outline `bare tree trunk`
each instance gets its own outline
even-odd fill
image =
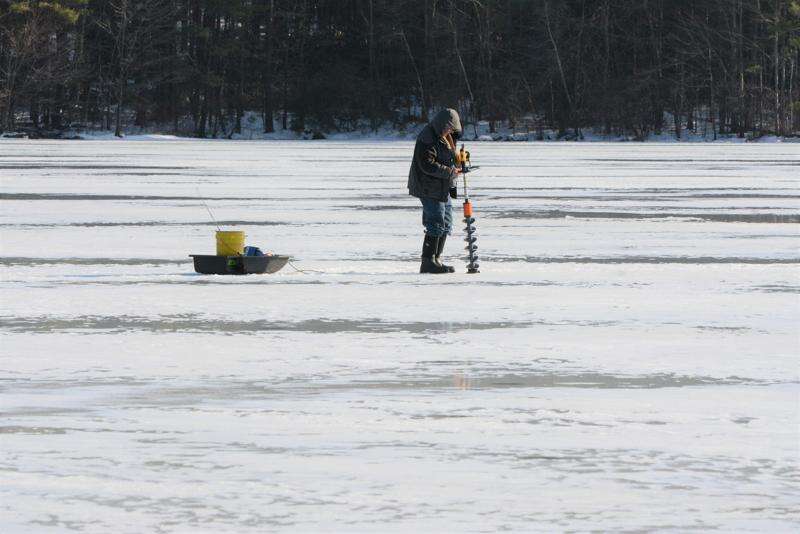
[[[552,32],[549,11],[549,4],[548,0],[544,0],[544,5],[545,23],[549,39],[554,52],[554,55],[558,69],[562,86],[569,108],[569,118],[571,123],[573,118],[574,110],[573,102],[569,91],[560,55],[556,41]]]
[[[264,133],[270,133],[274,132],[273,119],[273,69],[274,25],[274,17],[275,9],[274,0],[264,0],[265,4],[266,18],[265,24],[266,28],[264,68],[263,73],[263,89],[264,93],[263,110],[262,116],[263,120],[263,129]]]
[[[422,59],[423,57],[423,71],[422,76],[426,89],[424,92],[427,98],[420,103],[422,109],[421,118],[425,123],[429,119],[428,114],[433,104],[431,84],[432,74],[432,65],[433,41],[432,37],[433,29],[433,18],[435,7],[435,0],[433,6],[429,6],[430,0],[423,0],[424,20],[424,45]]]
[[[374,5],[373,0],[368,0],[368,46],[369,64],[370,82],[371,86],[370,95],[370,108],[369,112],[371,125],[375,132],[377,129],[377,107],[378,109],[377,80],[376,51],[375,41],[374,20]]]
[[[796,131],[798,129],[795,123],[795,105],[792,105],[794,90],[794,77],[797,65],[797,60],[793,61],[790,61],[790,68],[788,80],[788,99],[790,103],[788,111],[788,124],[789,134],[792,130]]]
[[[121,111],[123,99],[123,89],[124,77],[121,71],[117,82],[116,99],[115,122],[115,137],[122,137],[121,126]]]
[[[201,97],[201,102],[199,119],[197,131],[197,136],[201,138],[206,138],[206,126],[208,115],[208,102],[209,96],[208,89],[206,86]]]
[[[605,100],[609,99],[610,59],[610,52],[609,15],[610,7],[609,0],[606,0],[603,6],[603,28],[604,50],[603,87],[603,95]],[[608,110],[608,105],[605,101],[603,104],[603,132],[607,135],[611,133],[610,122]]]
[[[426,99],[424,85],[418,69],[404,30],[401,28],[399,33],[403,42],[415,73],[420,93],[420,103],[422,110],[422,119],[427,122],[427,114],[425,110],[426,104]]]
[[[783,130],[782,115],[780,93],[780,69],[779,40],[779,32],[778,27],[780,22],[781,6],[781,0],[775,0],[774,36],[774,48],[773,52],[774,70],[774,93],[775,115],[775,135],[783,135]]]
[[[464,63],[458,44],[458,39],[457,26],[453,20],[454,5],[451,5],[449,22],[452,32],[454,50],[456,54],[461,72],[465,82],[466,87],[470,100],[470,108],[474,105],[475,99],[467,74]],[[477,126],[476,121],[473,121],[474,133],[477,138]]]
[[[121,113],[124,97],[124,91],[127,80],[127,67],[128,57],[127,34],[129,18],[129,0],[119,0],[113,7],[116,15],[120,17],[119,25],[117,33],[116,48],[118,63],[118,68],[115,92],[116,105],[115,116],[115,136],[122,137],[121,122]]]
[[[14,128],[14,98],[16,87],[16,78],[18,66],[13,60],[12,54],[8,54],[7,80],[8,80],[6,91],[5,116],[0,124],[0,128],[5,127],[5,129],[10,130]]]
[[[244,109],[245,62],[243,45],[240,45],[238,51],[238,81],[236,89],[235,116],[234,125],[229,134],[229,139],[234,133],[241,134],[241,121],[244,113]],[[241,24],[244,28],[244,23]]]
[[[709,42],[707,52],[707,65],[709,77],[709,88],[708,111],[711,124],[713,139],[717,140],[717,133],[714,110],[715,96],[716,91],[712,61],[712,51],[710,41]]]

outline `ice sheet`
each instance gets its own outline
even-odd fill
[[[419,203],[405,193],[411,142],[47,141],[2,140],[0,144],[0,335],[0,532],[16,532],[511,531],[695,529],[789,532],[800,528],[800,334],[800,183],[800,151],[791,144],[551,144],[477,143],[470,147],[479,171],[469,176],[477,221],[481,275],[464,275],[460,222],[445,252],[459,272],[441,277],[417,275],[421,231]],[[294,257],[294,265],[274,275],[235,277],[196,275],[187,254],[213,254],[215,225],[245,230],[248,244]]]

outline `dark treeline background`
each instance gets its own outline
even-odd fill
[[[508,126],[580,136],[582,127],[638,137],[667,130],[679,138],[688,130],[741,135],[800,133],[800,0],[76,0],[28,1],[0,0],[0,129],[11,130],[23,124],[52,130],[77,124],[120,131],[130,126],[155,126],[201,137],[229,136],[241,130],[245,111],[257,111],[264,119],[264,132],[277,128],[326,131],[385,126],[398,127],[427,120],[430,112],[443,106],[459,108],[469,131],[480,120]]]

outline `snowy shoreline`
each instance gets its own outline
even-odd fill
[[[413,141],[416,134],[398,133],[392,136],[380,134],[336,133],[328,135],[323,139],[311,139],[292,132],[291,134],[266,134],[260,137],[247,137],[236,135],[230,138],[221,137],[200,139],[195,137],[156,133],[128,134],[118,137],[111,133],[79,133],[62,138],[42,139],[32,139],[4,134],[0,136],[0,141],[13,140],[48,141],[257,141],[307,141],[380,142]],[[547,139],[541,140],[519,134],[514,137],[499,137],[495,139],[482,135],[476,138],[465,137],[461,142],[480,143],[547,144],[560,143],[587,143],[596,144],[609,143],[654,144],[696,144],[700,143],[717,144],[744,144],[800,143],[800,137],[783,137],[770,135],[752,139],[733,136],[719,138],[715,140],[696,137],[678,140],[668,135],[653,136],[645,140],[608,136],[587,135],[584,139]]]
[[[424,125],[412,123],[402,127],[385,124],[374,130],[363,125],[351,131],[327,131],[317,128],[308,128],[303,131],[285,130],[279,120],[274,121],[272,133],[264,133],[263,123],[257,114],[248,111],[243,118],[240,133],[227,134],[221,133],[200,139],[187,133],[194,130],[189,122],[179,124],[176,135],[174,128],[163,125],[155,125],[145,128],[124,128],[122,137],[116,137],[111,130],[98,130],[91,127],[73,125],[60,132],[52,131],[51,134],[59,134],[52,140],[88,140],[93,141],[114,140],[149,141],[174,140],[188,141],[207,140],[234,141],[293,141],[298,140],[362,142],[403,141],[413,141]],[[800,131],[791,136],[777,136],[769,134],[754,138],[751,132],[746,137],[739,137],[735,134],[717,134],[715,139],[714,132],[699,128],[695,130],[682,130],[680,139],[676,138],[674,125],[670,115],[665,118],[667,126],[661,133],[651,133],[641,140],[632,135],[603,134],[601,128],[589,127],[582,130],[580,138],[576,138],[573,131],[559,138],[558,132],[551,129],[534,130],[530,123],[517,128],[504,124],[497,125],[494,132],[487,121],[465,124],[463,142],[538,143],[659,143],[682,144],[711,143],[720,144],[757,143],[800,143]],[[27,139],[24,129],[17,132],[0,133],[0,139]]]

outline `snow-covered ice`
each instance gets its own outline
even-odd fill
[[[800,270],[800,150],[792,144],[550,144],[476,143],[470,148],[480,171],[471,175],[482,274],[464,275],[460,222],[445,251],[460,272],[444,276],[416,275],[421,234],[419,205],[405,190],[411,142],[238,142],[164,139],[141,141],[0,141],[0,223],[2,278],[0,373],[0,532],[524,531],[688,529],[783,532],[800,528]],[[215,227],[200,199],[205,199],[221,227],[246,230],[248,244],[294,257],[294,265],[274,275],[235,277],[195,275],[187,254],[213,252]]]

